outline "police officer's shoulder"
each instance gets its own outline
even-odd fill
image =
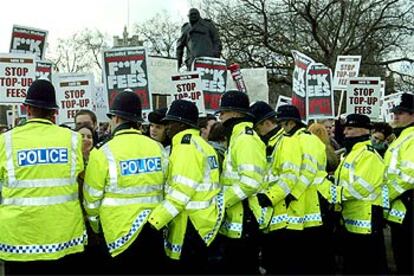
[[[112,140],[113,136],[114,135],[111,135],[109,136],[103,140],[97,143],[95,147],[96,149],[100,149],[102,147],[107,143]]]
[[[245,134],[250,135],[254,135],[254,131],[253,128],[246,126],[245,129]]]
[[[368,151],[377,153],[377,150],[371,145],[367,145],[367,149]]]
[[[181,144],[191,144],[191,142],[192,134],[185,134],[182,138],[181,140]]]
[[[375,152],[376,152],[375,148],[371,145],[368,144],[366,147],[368,151]]]
[[[309,135],[313,135],[312,134],[309,130],[305,129],[304,129],[302,133]]]

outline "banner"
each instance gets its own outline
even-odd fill
[[[177,60],[172,58],[154,57],[148,56],[148,76],[151,89],[151,94],[169,95],[175,90],[170,80],[171,76],[177,74]]]
[[[108,95],[103,84],[98,84],[94,86],[93,105],[93,109],[97,117],[98,122],[109,122],[109,118],[107,116],[108,111],[109,113]]]
[[[333,82],[333,90],[347,90],[348,79],[351,78],[358,77],[361,59],[361,56],[338,56],[336,65],[335,70]]]
[[[184,100],[188,100],[196,104],[197,108],[198,108],[199,114],[205,114],[205,109],[203,93],[201,89],[201,80],[199,72],[186,72],[181,74],[172,76],[171,79],[173,83],[175,93],[173,95],[173,100],[183,99]]]
[[[35,56],[26,54],[0,54],[0,103],[23,103],[26,97],[26,93],[29,87],[32,83],[35,77]]]
[[[401,95],[405,92],[399,92],[389,95],[385,96],[382,100],[383,104],[381,106],[382,117],[385,122],[389,123],[393,122],[394,118],[394,114],[391,111],[392,108],[400,104],[401,100]]]
[[[292,105],[295,105],[298,109],[300,113],[302,120],[305,120],[307,112],[306,109],[306,80],[307,74],[306,76],[307,69],[310,64],[315,62],[312,59],[301,53],[293,49],[292,53],[294,60],[295,64],[292,79]]]
[[[151,91],[148,79],[148,70],[147,61],[148,61],[146,49],[142,47],[132,47],[130,48],[117,48],[108,50],[103,53],[104,76],[105,84],[108,94],[109,105],[110,103],[110,106],[115,96],[126,89],[130,89],[140,97],[143,114],[143,119],[146,120],[148,114],[152,109],[152,98],[150,92]]]
[[[246,86],[248,97],[249,95],[250,102],[258,101],[262,101],[269,102],[269,88],[267,78],[267,71],[265,67],[260,68],[249,68],[241,69],[240,71]],[[238,90],[235,83],[232,78],[231,73],[227,73],[226,91],[233,90]]]
[[[201,79],[201,85],[204,95],[205,109],[208,111],[213,111],[218,110],[221,96],[226,92],[227,72],[226,60],[222,59],[206,57],[200,57],[195,59],[192,66],[193,70],[199,72]]]
[[[48,31],[38,29],[30,27],[22,27],[24,26],[13,25],[12,35],[11,40],[10,49],[10,53],[23,53],[34,54],[38,60],[44,59],[46,44],[46,42]]]
[[[283,105],[291,105],[291,99],[292,98],[288,97],[281,95],[280,95],[279,94],[278,99],[275,110],[277,111],[278,108]]]
[[[36,79],[42,79],[49,80],[51,83],[52,81],[52,69],[53,65],[51,62],[45,61],[36,61]]]
[[[330,69],[326,66],[322,64],[318,63],[313,63],[307,67],[306,74],[306,121],[313,119],[321,119],[334,118],[334,99],[331,86],[332,80],[332,73]]]
[[[59,124],[66,123],[73,123],[75,116],[79,110],[84,109],[93,110],[92,96],[94,92],[94,84],[93,82],[94,78],[92,74],[76,73],[59,73],[53,75],[53,80],[56,91],[56,95],[57,103],[59,107],[59,111],[57,119]]]
[[[381,121],[381,108],[380,104],[381,92],[380,78],[376,77],[359,77],[357,78],[350,78],[349,83],[347,89],[347,114],[355,113],[367,115],[373,121]]]

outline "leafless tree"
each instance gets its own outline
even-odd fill
[[[414,2],[401,0],[217,0],[199,0],[200,7],[207,16],[213,19],[218,27],[225,49],[224,54],[228,60],[239,63],[245,66],[264,66],[268,68],[270,85],[278,84],[277,89],[286,90],[281,94],[291,94],[286,89],[290,87],[293,64],[291,50],[298,50],[331,68],[335,67],[337,55],[362,55],[362,61],[360,73],[369,76],[379,76],[386,79],[389,93],[394,81],[402,81],[414,86],[414,77],[401,69],[400,63],[414,64],[414,53],[413,49],[414,41]]]
[[[84,29],[80,32],[73,35],[66,39],[58,39],[58,43],[55,50],[53,52],[53,56],[52,61],[54,62],[55,70],[61,72],[92,72],[100,76],[102,67],[102,54],[103,50],[109,47],[107,36],[97,30]]]
[[[164,9],[162,12],[158,13],[150,19],[140,24],[136,24],[134,28],[135,32],[139,35],[140,39],[144,42],[144,46],[148,48],[151,55],[161,56],[166,57],[175,57],[175,45],[178,38],[180,34],[181,23],[181,19],[176,20],[171,17]]]

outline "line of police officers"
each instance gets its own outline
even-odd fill
[[[383,233],[383,216],[392,222],[393,247],[399,273],[412,273],[412,249],[414,170],[414,104],[412,95],[404,94],[400,105],[393,109],[401,133],[396,141],[392,143],[383,160],[369,143],[370,120],[364,115],[352,114],[347,117],[344,130],[346,152],[333,177],[327,177],[325,146],[318,138],[307,131],[296,108],[291,105],[280,106],[276,113],[267,103],[258,102],[250,107],[247,94],[236,91],[226,92],[222,97],[218,113],[226,131],[228,146],[221,175],[215,150],[201,137],[197,128],[198,110],[194,104],[181,100],[174,101],[163,120],[167,123],[167,135],[172,138],[170,156],[160,144],[140,132],[141,106],[139,98],[132,92],[122,92],[116,96],[108,114],[113,130],[111,138],[97,146],[90,154],[83,186],[84,203],[79,202],[77,176],[84,170],[80,136],[71,130],[54,125],[51,120],[57,107],[53,85],[46,81],[37,79],[30,88],[25,101],[30,119],[26,123],[0,136],[0,169],[1,189],[0,222],[0,259],[6,260],[6,274],[165,274],[210,273],[233,274],[259,274],[259,254],[267,274],[296,274],[335,273],[334,241],[339,240],[344,258],[344,273],[387,274]],[[105,247],[95,241],[103,234]]]

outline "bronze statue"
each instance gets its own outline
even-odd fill
[[[177,42],[176,52],[178,63],[178,69],[183,65],[183,58],[184,48],[186,48],[186,56],[185,63],[189,71],[193,60],[197,57],[214,57],[219,58],[221,53],[222,47],[218,32],[211,20],[201,18],[200,13],[197,9],[191,8],[188,15],[189,19],[189,22],[184,24],[181,29],[181,36]]]

